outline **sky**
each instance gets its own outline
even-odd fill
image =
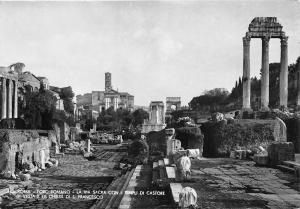
[[[60,87],[72,86],[75,95],[104,90],[104,72],[112,72],[112,84],[114,89],[135,95],[135,105],[149,106],[150,101],[165,101],[167,97],[172,96],[181,97],[182,105],[187,105],[193,97],[201,95],[205,90],[216,88],[225,88],[230,91],[238,78],[242,75],[243,51],[242,38],[245,34],[251,21],[255,17],[273,16],[277,17],[288,37],[289,64],[294,63],[300,54],[300,1],[294,0],[279,0],[275,1],[265,0],[232,1],[228,0],[218,1],[201,1],[124,1],[44,2],[0,2],[0,66],[8,66],[13,63],[21,62],[26,65],[25,70],[31,72],[37,76],[44,76],[48,78],[51,85]],[[261,39],[251,39],[251,76],[258,76],[261,65]],[[270,62],[280,62],[280,39],[270,39]]]

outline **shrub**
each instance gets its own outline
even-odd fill
[[[140,159],[141,163],[144,163],[148,161],[149,153],[149,147],[146,141],[141,139],[137,140],[135,140],[130,146],[128,152],[129,156],[130,156],[135,159]]]
[[[204,156],[210,157],[223,156],[228,156],[230,152],[235,149],[241,148],[251,150],[255,152],[258,148],[260,146],[266,147],[269,143],[275,140],[274,133],[274,124],[270,120],[264,122],[260,121],[249,120],[239,123],[224,124],[220,123],[215,123],[209,122],[205,124],[201,127],[203,131],[205,136],[204,141],[205,144],[204,149]]]
[[[185,148],[186,149],[200,149],[201,156],[202,154],[204,141],[203,140],[204,136],[201,132],[200,128],[196,127],[182,127],[175,130],[176,132],[176,136],[175,138],[180,140],[181,142],[181,146]]]

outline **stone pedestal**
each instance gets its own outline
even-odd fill
[[[266,37],[262,38],[262,67],[261,86],[261,110],[267,110],[269,109],[268,105],[269,107],[269,42],[270,38],[269,37]]]
[[[91,143],[90,139],[88,139],[86,140],[87,146],[87,152],[89,153],[91,150]]]

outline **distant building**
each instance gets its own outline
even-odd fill
[[[88,110],[100,113],[102,111],[107,109],[111,107],[115,110],[119,108],[127,109],[131,111],[134,109],[134,96],[126,92],[120,92],[113,89],[111,79],[111,73],[107,72],[105,74],[105,90],[103,91],[92,91],[91,93],[87,93],[83,95],[80,95],[76,96],[76,105],[78,110],[82,109],[87,110]],[[95,113],[92,114],[95,115]]]

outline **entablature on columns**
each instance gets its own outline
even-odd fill
[[[14,74],[1,74],[0,72],[0,78],[4,78],[9,80],[18,81],[18,76]]]
[[[277,22],[277,18],[275,17],[255,17],[251,22],[249,25],[248,30],[248,32],[246,32],[246,37],[253,38],[261,38],[265,37],[274,38],[278,38],[283,39],[281,38],[286,37],[284,31],[282,31],[282,27],[283,28],[281,24]]]

